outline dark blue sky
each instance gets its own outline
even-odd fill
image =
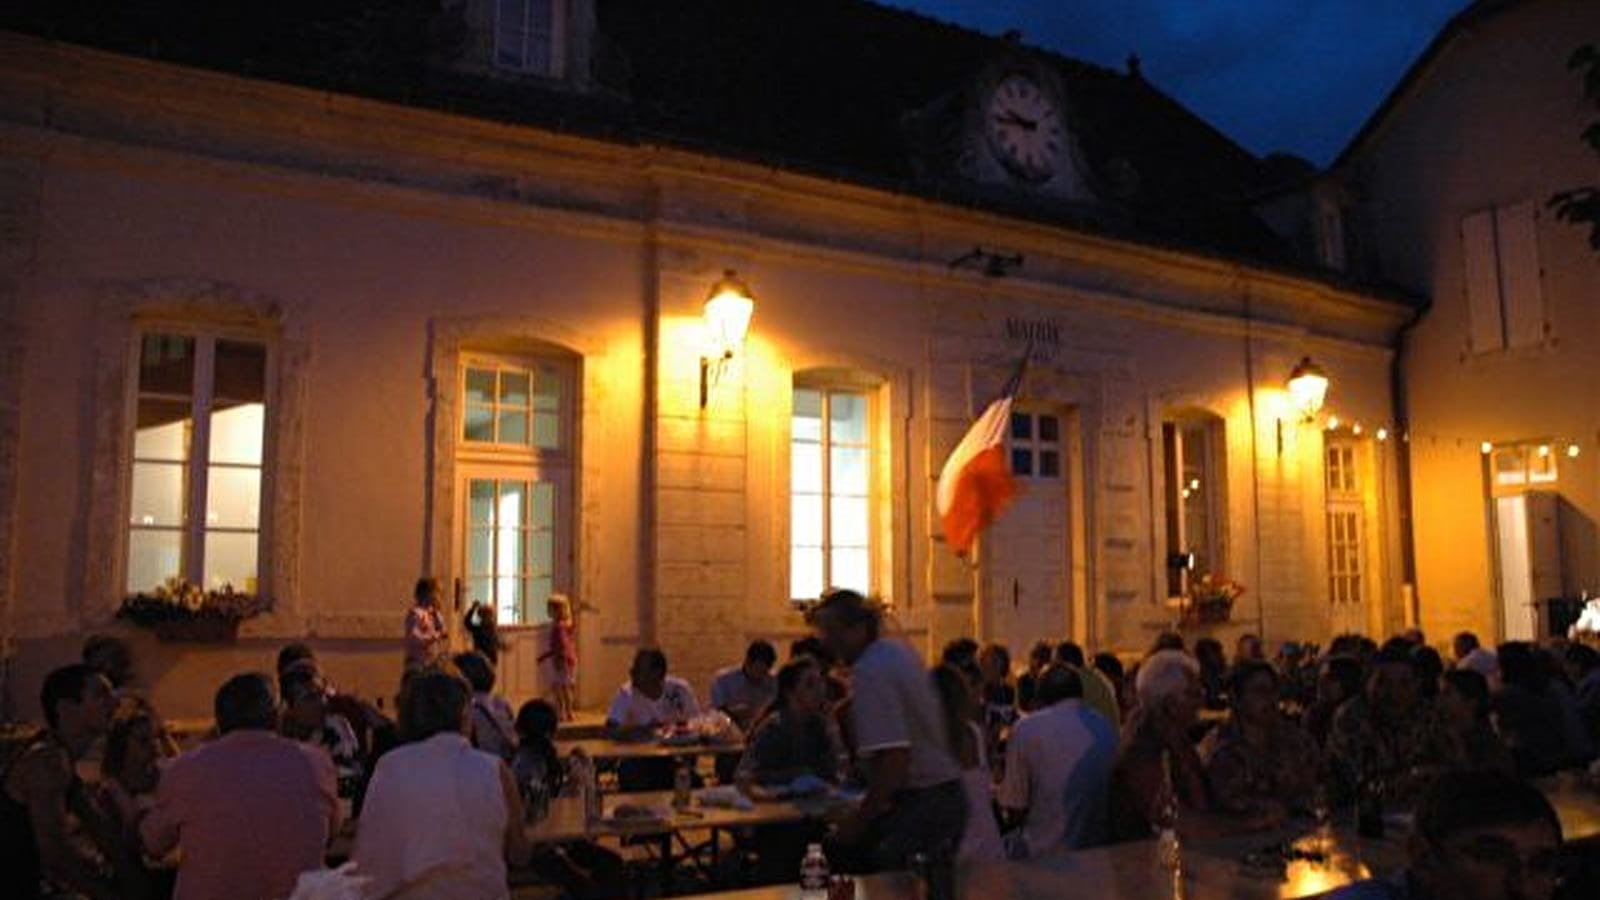
[[[1442,26],[1471,0],[886,0],[893,4],[994,34],[1013,28],[1021,30],[1027,43],[1119,69],[1130,51],[1139,53],[1146,77],[1249,149],[1261,153],[1287,149],[1322,166],[1338,153]]]

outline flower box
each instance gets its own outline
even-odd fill
[[[149,627],[159,641],[171,643],[231,643],[236,641],[241,620],[236,618],[223,618],[212,616],[198,616],[185,619],[171,619],[154,623]]]
[[[141,593],[125,598],[117,613],[118,617],[150,630],[163,642],[224,643],[236,641],[240,623],[270,608],[271,602],[265,598],[236,591],[229,585],[208,591],[175,577],[148,593]]]
[[[1187,596],[1181,599],[1179,623],[1184,626],[1200,626],[1220,624],[1230,621],[1234,603],[1246,590],[1238,582],[1222,577],[1208,574],[1196,580],[1191,586]]]

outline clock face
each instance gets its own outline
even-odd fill
[[[990,95],[985,106],[985,132],[992,151],[1002,164],[1016,176],[1031,182],[1046,181],[1056,173],[1065,143],[1064,127],[1058,109],[1049,95],[1032,77],[1014,73],[1001,80]]]

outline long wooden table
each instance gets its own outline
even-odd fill
[[[558,752],[564,756],[581,749],[590,759],[599,760],[670,759],[706,755],[723,755],[742,754],[745,747],[744,742],[682,744],[654,741],[621,741],[603,737],[572,739],[557,739],[556,744]]]

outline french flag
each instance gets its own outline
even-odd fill
[[[993,401],[969,429],[945,462],[936,487],[936,503],[947,545],[960,557],[968,556],[979,533],[995,521],[1014,497],[1017,490],[1006,453],[1005,440],[1014,402],[1029,360],[1030,351],[999,398]]]

